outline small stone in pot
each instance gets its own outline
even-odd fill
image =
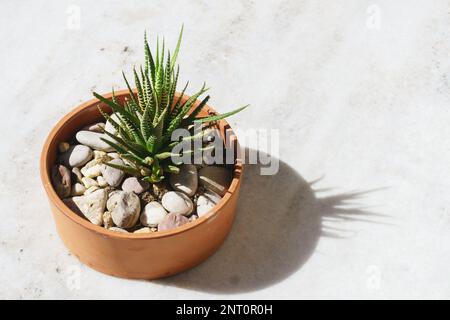
[[[84,176],[90,178],[95,178],[100,175],[101,175],[102,166],[101,162],[97,159],[94,159],[90,161],[80,170],[83,175]]]
[[[108,155],[109,154],[103,151],[95,150],[93,151],[94,155],[94,159],[100,164],[103,164],[112,160],[113,158]]]
[[[118,153],[114,152],[110,152],[112,153],[107,153],[107,157],[108,156],[112,159],[116,159],[120,157]]]
[[[83,215],[91,222],[96,225],[101,225],[103,221],[102,216],[103,215],[106,203],[107,195],[106,191],[103,189],[99,189],[87,195],[75,197],[71,198],[71,200],[76,206]]]
[[[82,166],[92,159],[93,155],[93,153],[91,149],[87,146],[79,144],[80,145],[75,145],[70,147],[65,153],[61,155],[60,159],[63,164],[70,167],[78,167]]]
[[[98,186],[98,185],[97,181],[91,178],[87,177],[83,177],[82,180],[82,182],[87,189],[88,189],[93,186]]]
[[[71,173],[68,168],[62,165],[55,165],[52,169],[52,179],[53,185],[57,194],[62,198],[68,197],[70,195],[71,191]]]
[[[196,203],[197,205],[197,213],[199,217],[203,216],[204,215],[210,211],[221,199],[221,197],[212,191],[206,190],[203,194],[199,195]]]
[[[149,183],[145,181],[139,179],[135,177],[130,177],[126,179],[125,179],[123,183],[122,184],[122,190],[128,192],[133,192],[137,194],[140,194],[149,188]]]
[[[154,201],[147,204],[141,214],[140,218],[140,222],[145,226],[153,227],[157,227],[159,223],[163,220],[167,213],[163,206],[158,202]]]
[[[111,227],[107,229],[113,231],[115,232],[124,233],[130,233],[126,230],[118,227]]]
[[[108,182],[106,180],[103,176],[98,176],[97,178],[97,182],[100,187],[104,187],[108,186]]]
[[[188,216],[193,210],[193,205],[192,201],[188,196],[183,193],[176,191],[170,191],[165,193],[162,199],[162,205],[168,212]]]
[[[92,186],[88,188],[84,193],[85,195],[93,193],[95,191],[101,189],[97,186]]]
[[[114,226],[111,214],[109,211],[105,211],[102,216],[103,224],[103,226],[106,228],[110,228]]]
[[[90,147],[90,148],[103,151],[109,152],[115,150],[112,147],[102,140],[100,139],[103,138],[108,139],[108,137],[104,134],[91,131],[81,130],[83,131],[79,131],[76,135],[76,140],[80,143]]]
[[[148,233],[152,233],[152,232],[151,228],[147,227],[142,227],[144,228],[141,228],[133,232],[133,233],[142,234]]]
[[[83,195],[86,190],[85,186],[83,184],[79,183],[76,183],[72,186],[71,191],[71,196],[79,196]]]
[[[83,176],[79,168],[75,167],[73,168],[72,169],[72,175],[73,179],[77,181],[78,183],[82,183],[82,180]]]
[[[106,205],[108,210],[111,214],[114,224],[119,227],[125,228],[129,228],[133,227],[136,223],[139,217],[141,207],[140,206],[140,200],[136,194],[123,191],[117,191],[110,194],[109,198]]]
[[[167,215],[166,215],[164,219],[159,223],[158,227],[158,231],[164,231],[173,229],[183,225],[189,222],[188,218],[182,215],[171,213]]]
[[[100,122],[98,123],[92,124],[85,127],[82,129],[89,131],[100,133],[102,133],[104,128],[105,128],[105,123]]]
[[[107,165],[103,165],[101,168],[101,172],[103,176],[107,182],[110,186],[115,187],[119,186],[125,175],[125,173],[121,170],[112,167]],[[120,159],[114,159],[109,162],[109,163],[123,166],[124,162]]]
[[[65,153],[68,149],[69,151],[70,145],[70,144],[66,142],[60,142],[58,146],[58,151],[61,153]]]

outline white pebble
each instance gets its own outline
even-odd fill
[[[95,191],[101,189],[97,186],[93,186],[89,187],[87,190],[86,189],[84,193],[85,195],[93,193]]]
[[[113,231],[115,232],[124,233],[130,233],[126,230],[118,227],[111,227],[107,229]]]
[[[112,147],[102,140],[101,139],[103,138],[107,140],[112,140],[108,136],[102,133],[99,133],[91,131],[82,130],[77,133],[76,136],[77,141],[80,143],[90,147],[93,149],[98,150],[109,152],[115,150]]]
[[[108,183],[104,177],[100,175],[100,176],[97,177],[97,182],[100,187],[104,187],[108,186]]]
[[[66,165],[66,166],[75,167],[79,167],[85,165],[88,161],[92,159],[93,155],[93,153],[91,149],[87,146],[79,144],[80,145],[75,145],[70,147],[64,154],[62,154],[60,158],[62,163]]]
[[[106,203],[107,195],[105,189],[100,189],[90,194],[71,198],[70,200],[89,221],[96,225],[101,225],[103,221],[102,216],[104,212]],[[67,205],[71,206],[70,204]]]
[[[99,161],[98,159],[93,159],[93,160],[89,162],[80,170],[84,177],[94,178],[100,175],[101,175],[102,166],[103,166]]]
[[[125,173],[121,170],[112,167],[105,164],[105,165],[102,166],[101,171],[102,174],[105,179],[110,186],[115,187],[119,186],[123,179],[125,175]],[[124,162],[120,159],[114,159],[109,162],[109,163],[117,165],[124,165]]]
[[[144,228],[141,228],[133,232],[134,233],[140,234],[151,233],[153,232],[151,228],[147,227],[142,227]]]
[[[215,193],[211,191],[207,190],[197,198],[197,213],[199,217],[203,216],[211,210],[221,199],[221,197]]]
[[[158,225],[163,219],[167,214],[166,210],[164,208],[160,203],[156,201],[152,201],[146,205],[142,213],[141,214],[140,219],[141,223],[145,226],[153,227],[157,227]]]
[[[188,216],[193,210],[193,204],[190,198],[185,194],[180,192],[174,191],[169,191],[163,195],[161,202],[164,208],[170,213],[178,214]]]
[[[82,180],[83,183],[86,188],[89,188],[93,186],[98,186],[98,183],[94,179],[87,177],[83,177]]]
[[[111,194],[107,202],[107,210],[111,213],[112,219],[115,225],[119,227],[125,228],[129,228],[134,226],[139,218],[140,212],[140,201],[139,197],[135,194],[122,191],[118,191]]]
[[[83,195],[86,190],[85,186],[83,184],[79,183],[76,183],[72,186],[71,191],[71,196],[79,196]]]

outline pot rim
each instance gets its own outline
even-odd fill
[[[57,123],[51,130],[46,139],[40,157],[40,176],[49,200],[67,217],[76,223],[84,227],[92,232],[100,234],[107,238],[115,238],[144,240],[168,237],[183,233],[195,228],[202,224],[210,222],[218,215],[220,210],[229,200],[239,186],[243,171],[243,163],[237,151],[233,172],[233,178],[226,193],[218,203],[203,216],[198,218],[194,221],[185,224],[172,230],[154,232],[145,234],[125,233],[111,231],[101,226],[98,226],[81,217],[69,208],[56,193],[51,182],[50,175],[51,165],[47,166],[49,154],[50,145],[54,142],[55,138],[68,121],[72,120],[76,115],[85,109],[89,108],[101,102],[95,98],[85,102],[78,106],[67,114],[61,119]],[[125,89],[123,90],[115,91],[115,96],[129,95],[129,91]],[[223,124],[225,128],[231,128],[226,120],[224,119],[219,121]],[[236,150],[240,150],[238,140],[234,135]],[[112,97],[112,92],[102,95],[108,99]],[[216,111],[208,105],[205,106],[212,111]],[[184,98],[190,98],[185,93]]]

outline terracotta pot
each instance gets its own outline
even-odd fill
[[[231,229],[235,214],[243,168],[241,159],[236,157],[234,169],[233,179],[227,193],[222,199],[207,215],[176,229],[172,230],[147,234],[130,234],[114,232],[93,224],[71,211],[57,195],[51,183],[50,177],[51,167],[56,161],[58,144],[71,139],[77,131],[87,125],[103,119],[96,106],[100,103],[96,98],[81,105],[61,119],[50,133],[43,148],[40,161],[41,178],[47,195],[59,235],[69,250],[84,263],[100,272],[119,277],[139,279],[153,279],[172,275],[195,266],[214,253],[223,242]],[[226,130],[231,130],[226,121],[222,120],[219,124],[220,131],[223,135]],[[128,95],[127,90],[116,92],[117,99],[122,102]],[[204,112],[215,112],[208,105]],[[232,142],[236,149],[237,140]],[[182,99],[189,99],[187,95]],[[104,96],[110,98],[111,94]],[[108,109],[104,104],[104,110]]]

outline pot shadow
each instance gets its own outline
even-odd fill
[[[352,237],[353,232],[331,226],[338,220],[352,220],[378,222],[369,220],[368,216],[383,216],[356,205],[350,202],[374,190],[350,192],[319,198],[315,196],[317,192],[327,191],[329,189],[313,190],[312,186],[322,178],[309,183],[287,164],[279,160],[279,172],[275,175],[260,175],[261,165],[245,165],[239,201],[234,224],[228,238],[213,256],[194,268],[174,276],[154,281],[152,283],[217,293],[227,293],[248,292],[264,288],[279,282],[295,272],[307,261],[314,251],[321,236],[336,238]],[[332,219],[334,223],[328,223],[327,219]]]

